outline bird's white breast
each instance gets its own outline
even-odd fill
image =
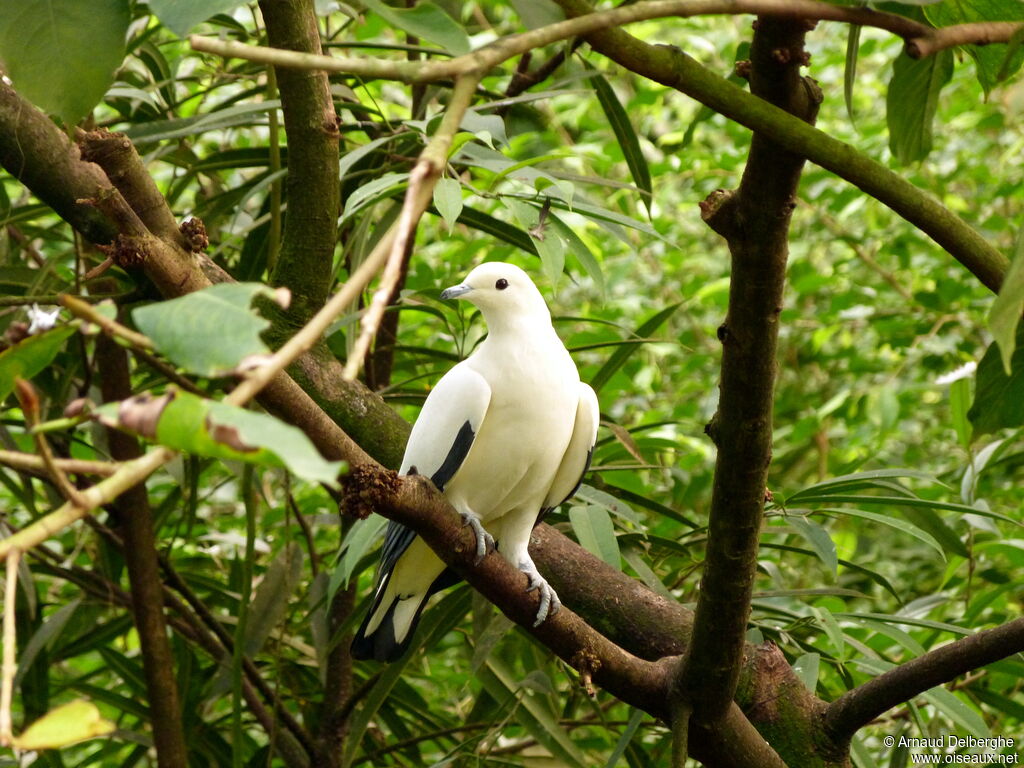
[[[467,362],[487,379],[491,387],[491,397],[487,412],[473,446],[464,463],[444,492],[452,501],[461,500],[485,522],[496,519],[516,508],[539,508],[547,493],[571,437],[578,400],[579,376],[573,360],[549,325],[543,333],[535,335],[529,345],[501,343],[500,339],[489,338]]]

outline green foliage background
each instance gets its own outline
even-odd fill
[[[702,430],[716,410],[720,325],[728,301],[728,252],[700,220],[698,203],[715,189],[736,187],[749,149],[750,132],[670,90],[620,71],[583,46],[545,84],[508,102],[502,96],[511,71],[495,72],[467,121],[447,179],[422,224],[400,304],[395,366],[381,395],[410,421],[440,373],[471,350],[484,332],[480,320],[436,297],[482,259],[514,261],[534,273],[585,381],[595,382],[606,421],[584,493],[554,516],[555,525],[662,594],[693,603],[700,571],[715,452]],[[972,370],[992,340],[985,322],[994,297],[935,244],[884,206],[819,167],[806,168],[793,223],[786,304],[782,313],[770,502],[750,638],[777,642],[811,688],[827,701],[892,665],[981,627],[1003,624],[1021,613],[1024,563],[1020,489],[1024,450],[1018,426],[997,418],[988,434],[971,436]],[[667,765],[667,730],[603,693],[589,699],[559,662],[464,586],[443,594],[420,628],[421,649],[391,668],[357,665],[355,685],[365,694],[353,717],[347,757],[353,765],[530,765],[542,753],[568,765]],[[311,721],[323,691],[320,662],[327,650],[324,596],[353,583],[368,591],[380,521],[340,522],[324,488],[267,466],[247,474],[238,463],[188,455],[148,481],[162,552],[231,632],[242,610],[240,596],[253,589],[241,641],[291,712]],[[231,3],[210,20],[155,2],[135,7],[123,62],[89,120],[131,136],[178,216],[199,216],[210,234],[210,255],[239,280],[263,281],[273,250],[273,192],[284,174],[269,145],[284,139],[268,116],[280,106],[261,66],[195,55],[179,36],[190,29],[253,43],[261,41],[253,7]],[[826,95],[817,125],[927,189],[1009,255],[1024,221],[1024,92],[1019,77],[996,84],[992,68],[957,50],[941,57],[950,79],[921,107],[919,85],[885,109],[893,69],[904,73],[899,41],[875,29],[861,31],[850,104],[843,103],[847,28],[825,23],[810,35],[811,72]],[[35,766],[148,765],[145,693],[133,623],[107,587],[126,584],[122,555],[89,528],[76,528],[47,544],[53,556],[31,560],[20,583],[18,725],[71,698],[88,697],[119,727],[112,738],[39,754]],[[391,82],[334,79],[343,140],[341,241],[334,270],[339,281],[367,254],[393,210],[444,90],[428,87],[414,116],[410,89]],[[883,747],[884,735],[1024,735],[1024,663],[1016,656],[915,700],[862,732],[853,754],[859,766],[905,766],[908,755]],[[79,291],[81,271],[102,259],[10,177],[0,177],[0,284],[12,298]],[[177,634],[173,641],[194,765],[269,765],[272,740],[231,699],[238,668],[219,665]],[[630,32],[650,42],[679,46],[725,76],[749,37],[749,18],[711,18],[634,24]],[[34,379],[52,419],[76,396],[89,394],[90,339],[76,334]],[[406,43],[398,21],[370,11],[355,21],[333,3],[322,3],[324,42],[337,54]],[[521,29],[547,5],[445,2],[444,8],[475,45]],[[50,486],[3,468],[0,491],[6,524],[22,527],[59,502]],[[51,436],[72,457],[105,459],[104,441],[86,424]],[[6,448],[33,449],[14,398],[6,400],[0,436]],[[146,306],[155,297],[118,272],[109,288],[127,308]],[[327,339],[342,358],[358,330],[355,306]],[[6,26],[0,47],[17,88],[21,55]],[[136,391],[164,390],[162,376],[140,363],[135,370]],[[195,345],[217,342],[217,326],[196,315]],[[460,41],[435,15],[425,22],[450,47]],[[25,317],[15,299],[0,317],[0,330]],[[551,206],[543,239],[530,234],[542,205]],[[86,110],[38,102],[73,123]],[[955,13],[960,4],[945,0],[927,14]],[[216,397],[217,381],[193,377],[203,391]]]

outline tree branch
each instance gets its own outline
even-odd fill
[[[720,193],[702,207],[702,217],[727,240],[731,258],[730,292],[727,319],[718,331],[723,347],[716,441],[718,452],[714,475],[705,564],[696,610],[691,644],[677,682],[679,706],[692,708],[698,726],[709,727],[724,713],[734,697],[739,678],[756,569],[758,547],[772,443],[772,422],[778,328],[783,301],[789,226],[804,159],[785,151],[771,140],[755,132],[741,183],[736,193]],[[758,21],[751,48],[751,91],[806,121],[814,121],[822,95],[800,76],[805,23],[762,16]]]
[[[998,22],[947,27],[944,33],[906,17],[857,7],[837,6],[815,0],[650,0],[608,10],[593,12],[501,39],[481,48],[450,60],[424,62],[369,58],[345,58],[305,54],[192,35],[188,40],[194,50],[285,67],[344,73],[365,77],[391,79],[409,83],[424,83],[455,78],[470,71],[485,71],[510,58],[558,41],[636,22],[658,18],[753,14],[795,20],[829,20],[880,28],[908,40],[908,55],[917,55],[964,43],[984,44],[1007,41],[1023,24]]]
[[[981,631],[930,651],[898,666],[847,692],[829,706],[824,715],[824,729],[831,738],[840,743],[847,743],[855,732],[888,710],[930,689],[975,669],[1024,651],[1024,617],[995,628]]]
[[[594,49],[629,70],[684,93],[719,113],[772,140],[786,151],[798,154],[845,179],[884,204],[932,238],[993,291],[998,291],[1009,263],[1008,259],[975,230],[934,198],[886,167],[783,110],[752,95],[706,69],[685,53],[670,47],[648,45],[619,29],[608,29],[586,36]],[[555,0],[568,16],[587,14],[592,8],[586,0]]]
[[[293,300],[286,313],[285,332],[303,324],[325,301],[331,284],[339,207],[339,127],[326,72],[279,69],[276,74],[288,144],[287,207],[281,244],[271,278],[272,284],[287,286],[292,292]],[[269,44],[275,47],[316,54],[322,51],[313,0],[260,0],[259,4],[266,27]]]
[[[146,486],[141,482],[124,491],[111,505],[123,530],[125,545],[123,549],[130,582],[133,613],[142,651],[142,662],[148,696],[149,714],[160,768],[175,768],[188,763],[172,652],[168,640],[163,608],[163,590],[159,570],[152,515]],[[96,364],[101,376],[100,384],[104,401],[122,400],[131,396],[130,376],[126,351],[109,337],[100,335],[97,340]],[[143,454],[136,437],[108,428],[107,433],[111,456],[118,461],[137,459]]]

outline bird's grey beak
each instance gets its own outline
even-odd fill
[[[447,288],[441,292],[440,297],[442,299],[454,299],[464,295],[473,290],[472,286],[467,283],[463,283],[458,285]]]

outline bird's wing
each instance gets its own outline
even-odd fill
[[[399,474],[418,474],[427,476],[442,492],[466,458],[486,413],[491,393],[490,387],[481,375],[461,362],[446,373],[429,394],[411,432]],[[400,557],[415,538],[415,532],[403,525],[391,520],[387,529],[381,555],[380,573],[382,579],[391,572]]]
[[[600,417],[598,401],[595,393],[589,385],[581,382],[579,386],[580,392],[572,436],[541,509],[541,517],[574,495],[582,483],[583,477],[589,467]]]
[[[486,414],[491,395],[490,386],[481,375],[466,365],[464,361],[450,370],[431,391],[411,432],[400,470],[400,474],[418,474],[428,476],[439,489],[443,490],[465,460]]]

